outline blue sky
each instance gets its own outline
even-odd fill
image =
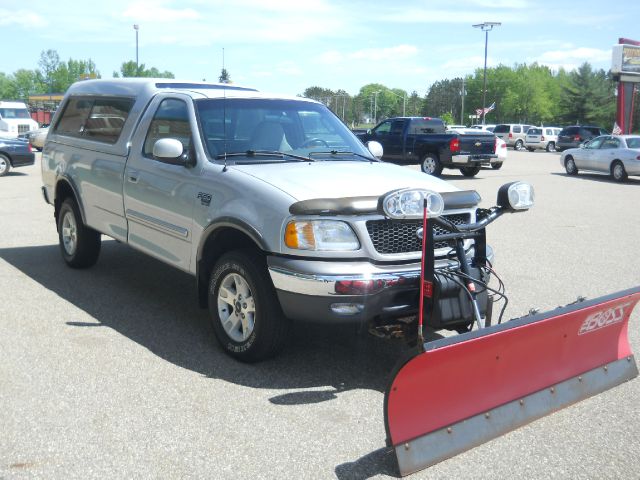
[[[631,0],[612,2],[593,1],[467,0],[440,1],[412,0],[403,1],[267,0],[107,0],[100,2],[0,0],[0,29],[3,41],[0,57],[0,72],[10,74],[20,68],[36,69],[41,51],[54,48],[62,59],[93,60],[104,79],[111,77],[124,61],[135,60],[135,24],[139,25],[139,63],[173,72],[180,79],[217,81],[222,65],[222,48],[225,52],[225,65],[234,83],[252,86],[268,91],[297,94],[314,85],[334,89],[342,88],[355,95],[363,85],[374,82],[424,94],[433,81],[469,74],[483,65],[484,34],[470,25],[487,21],[503,22],[489,36],[488,65],[540,62],[556,69],[561,66],[571,69],[586,61],[599,68],[610,68],[612,46],[621,37],[640,40],[640,2]]]

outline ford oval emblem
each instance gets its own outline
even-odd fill
[[[476,147],[480,147],[482,144],[481,142],[476,142],[475,145]]]

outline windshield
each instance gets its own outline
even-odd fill
[[[352,160],[365,161],[374,158],[364,146],[338,118],[323,105],[304,101],[268,99],[235,99],[197,99],[196,106],[201,134],[211,161],[223,161],[225,155],[233,155],[233,162],[243,161],[243,154],[251,159],[251,163],[270,162],[276,161],[273,155],[260,155],[259,152],[284,153],[283,160],[295,156],[311,158],[315,161],[332,160]]]
[[[29,119],[31,118],[27,109],[25,108],[0,108],[0,116],[4,119]]]

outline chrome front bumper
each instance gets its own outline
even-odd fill
[[[421,268],[420,262],[402,265],[376,265],[366,261],[337,262],[296,259],[272,256],[268,258],[268,269],[284,312],[290,318],[304,320],[365,320],[380,316],[398,316],[414,314],[417,310],[417,298]],[[456,265],[456,260],[436,260],[436,269]],[[494,257],[493,250],[487,245],[487,259],[492,263]],[[345,313],[347,304],[352,306],[350,313]]]

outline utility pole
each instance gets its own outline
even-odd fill
[[[466,125],[465,121],[464,120],[464,109],[465,93],[466,95],[465,88],[465,78],[463,74],[462,80],[461,99],[461,125]]]
[[[138,44],[138,39],[139,25],[134,23],[133,27],[135,31],[136,39],[136,76],[139,76],[139,58],[138,51],[139,53]]]
[[[490,31],[495,27],[502,25],[500,22],[484,22],[480,24],[471,25],[475,28],[479,28],[485,32],[484,64],[483,87],[483,103],[481,107],[482,111],[482,125],[485,125],[485,120],[486,114],[485,110],[486,100],[486,81],[487,59],[488,33]]]

